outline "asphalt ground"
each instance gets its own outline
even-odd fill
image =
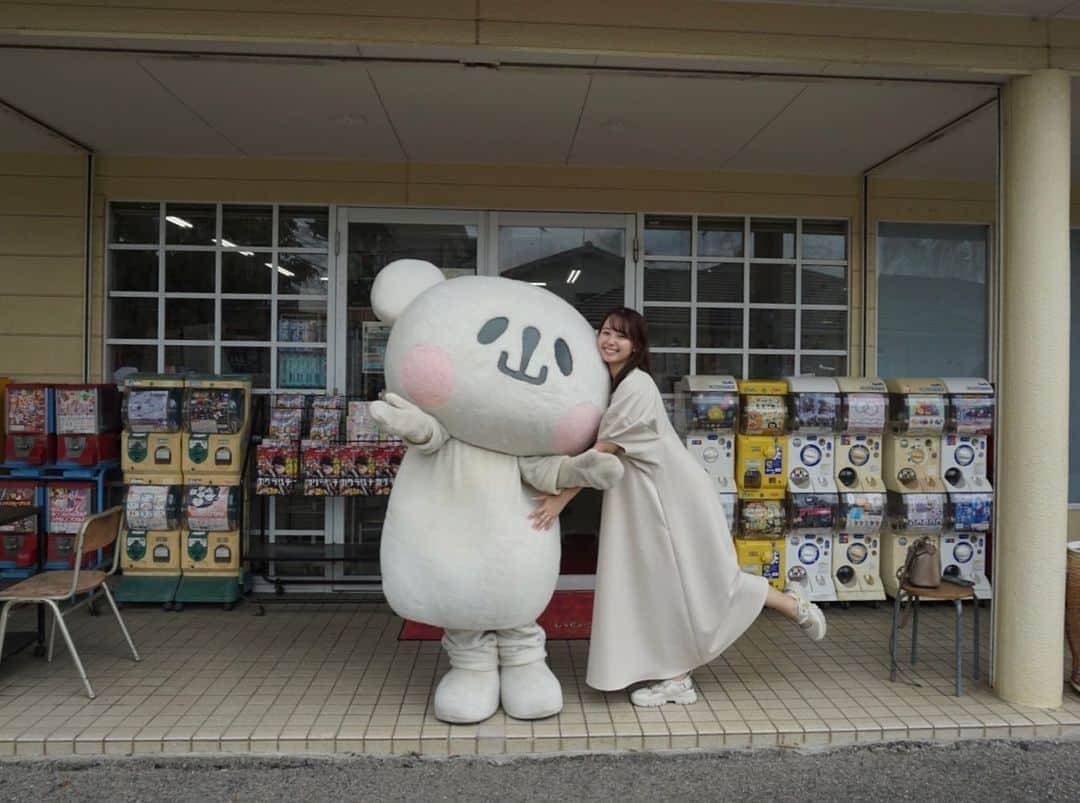
[[[599,801],[805,801],[920,801],[1080,801],[1080,741],[1005,742],[1001,741],[966,741],[946,744],[893,743],[823,750],[767,749],[655,754],[640,752],[508,759],[343,756],[331,757],[169,757],[0,761],[0,801],[273,801],[518,801],[546,800]]]

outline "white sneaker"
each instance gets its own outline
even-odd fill
[[[827,626],[824,614],[818,605],[811,602],[806,596],[802,589],[792,589],[785,592],[796,600],[798,607],[795,622],[814,641],[820,641],[825,638]]]
[[[691,678],[688,674],[685,678],[664,680],[649,686],[641,687],[630,694],[631,702],[635,705],[641,707],[654,707],[669,703],[684,705],[694,704],[697,700],[697,694]]]

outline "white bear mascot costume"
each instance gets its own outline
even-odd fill
[[[558,527],[536,532],[527,516],[535,507],[536,489],[550,493],[567,486],[611,487],[623,474],[618,458],[590,449],[609,394],[610,375],[598,355],[593,329],[573,307],[545,289],[509,279],[472,276],[446,280],[436,266],[417,260],[398,260],[378,273],[371,293],[375,315],[392,326],[385,357],[386,401],[372,403],[372,415],[383,429],[403,437],[409,446],[390,497],[380,548],[383,585],[388,602],[399,616],[442,627],[451,667],[436,689],[434,711],[440,720],[458,723],[479,722],[493,715],[500,703],[512,718],[533,719],[554,715],[562,709],[561,686],[546,664],[545,634],[535,621],[553,595],[559,571],[560,545]]]

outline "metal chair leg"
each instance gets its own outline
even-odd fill
[[[973,638],[974,650],[973,658],[974,664],[973,678],[978,681],[981,675],[980,664],[980,623],[979,600],[973,598],[974,620],[974,634]]]
[[[96,696],[93,690],[65,623],[62,618],[62,614],[56,602],[48,599],[47,603],[52,610],[77,670],[83,682],[89,698],[93,700]]]
[[[3,648],[5,640],[10,607],[12,606],[12,601],[6,601],[0,611],[0,661],[2,661],[3,652]]]
[[[107,600],[114,613],[133,656],[134,661],[139,662],[141,659],[132,640],[107,584],[103,583],[100,588],[102,589]]]
[[[51,621],[49,638],[47,652],[47,662],[51,663],[54,655],[54,648],[56,629],[57,618],[54,614]]]
[[[897,650],[899,623],[901,608],[901,592],[898,590],[894,600],[890,646],[890,680],[895,682],[897,671]]]
[[[911,651],[911,665],[915,667],[917,660],[918,619],[919,615],[919,598],[916,594],[911,596],[912,618]]]
[[[953,606],[956,610],[956,696],[959,697],[963,692],[963,672],[960,665],[963,661],[963,600],[958,599],[953,602]]]

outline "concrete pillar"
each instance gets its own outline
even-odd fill
[[[998,500],[994,563],[995,619],[994,682],[998,694],[1007,701],[1048,708],[1062,705],[1068,470],[1070,284],[1069,226],[1070,216],[1070,76],[1062,70],[1046,70],[1010,81],[1003,95],[1002,252],[998,443],[996,464]]]

